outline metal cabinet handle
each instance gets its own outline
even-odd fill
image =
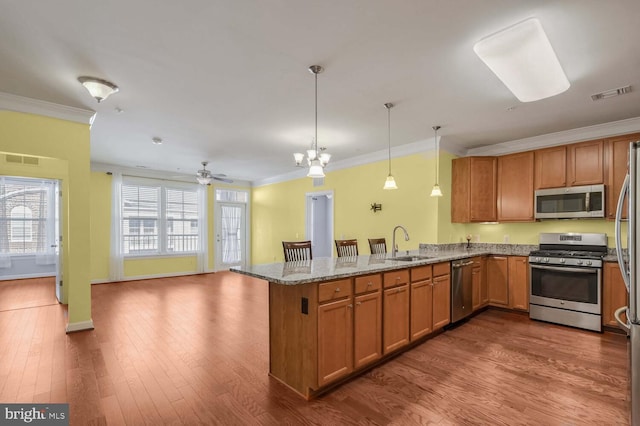
[[[367,285],[367,286],[371,286],[374,284],[372,282],[368,282]]]
[[[340,292],[340,288],[339,287],[335,289],[335,292]]]
[[[356,301],[356,306],[360,306],[361,304],[361,303],[359,300],[357,303]]]
[[[350,304],[346,306],[348,307],[347,308],[351,309],[354,307],[352,306],[354,305]]]

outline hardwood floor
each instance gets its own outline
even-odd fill
[[[55,277],[45,277],[43,278],[35,278],[16,280],[0,281],[0,311],[19,309],[58,304],[55,294]]]
[[[221,424],[226,425],[335,424],[491,424],[598,425],[628,424],[629,409],[627,340],[623,335],[594,333],[532,321],[525,316],[501,311],[485,311],[458,327],[441,334],[309,403],[268,376],[268,336],[267,283],[228,272],[204,275],[92,286],[94,330],[64,335],[65,309],[61,304],[0,312],[0,402],[70,402],[71,424]]]

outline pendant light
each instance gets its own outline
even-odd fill
[[[318,151],[318,112],[317,79],[319,73],[323,72],[323,67],[318,65],[312,65],[309,70],[315,77],[315,135],[313,143],[313,150],[309,150],[307,153],[310,161],[309,165],[310,165],[307,176],[313,178],[321,178],[325,177],[323,170],[324,165],[321,161]]]
[[[436,161],[435,170],[435,183],[432,189],[431,193],[431,197],[440,197],[443,195],[438,183],[439,171],[439,143],[437,133],[441,126],[432,126],[435,134],[434,140],[435,138],[435,157]]]
[[[387,190],[391,190],[398,189],[394,178],[391,172],[391,132],[390,113],[391,109],[395,105],[391,103],[385,103],[384,105],[387,110],[388,114],[388,175],[384,184],[383,189]]]

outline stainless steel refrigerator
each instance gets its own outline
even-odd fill
[[[629,148],[629,172],[626,177],[618,201],[615,226],[616,248],[618,261],[629,296],[629,305],[616,310],[615,315],[616,319],[622,328],[626,330],[630,339],[629,347],[631,392],[631,426],[640,426],[640,287],[638,281],[640,277],[640,254],[638,250],[638,224],[640,224],[640,211],[637,207],[637,203],[640,198],[638,192],[640,188],[640,176],[638,172],[639,162],[639,149],[640,142],[632,142]],[[625,198],[628,198],[627,249],[627,256],[623,252],[623,242],[621,232],[623,207]],[[628,320],[624,321],[621,318],[624,312]]]

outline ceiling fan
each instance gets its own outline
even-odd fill
[[[211,171],[206,169],[207,164],[208,166],[208,161],[203,161],[202,163],[203,169],[197,171],[196,178],[199,183],[203,185],[211,185],[212,180],[216,180],[228,183],[233,183],[233,180],[227,179],[225,174],[212,174]]]

